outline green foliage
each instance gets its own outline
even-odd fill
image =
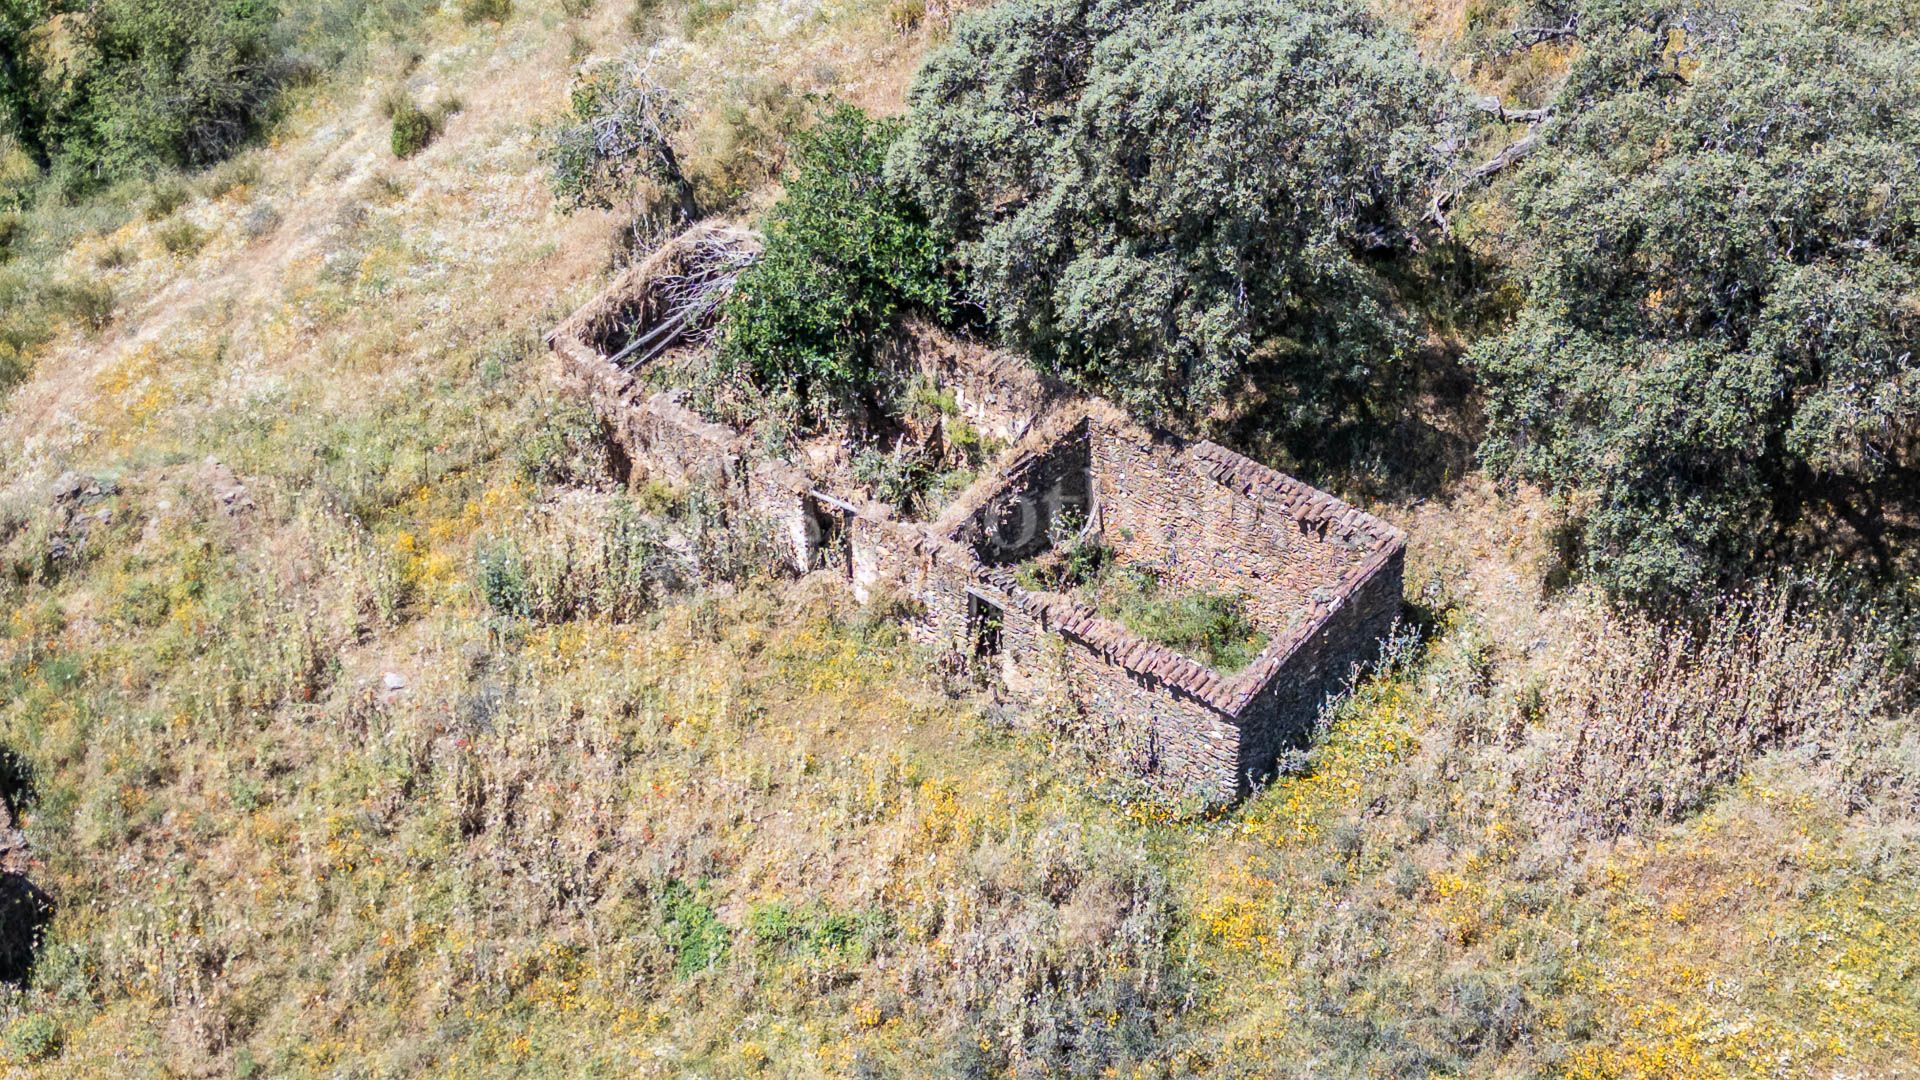
[[[863,962],[870,958],[877,944],[892,931],[884,911],[839,911],[818,903],[799,906],[773,901],[755,905],[747,915],[746,929],[758,957],[772,962],[790,958]]]
[[[1246,612],[1244,596],[1204,592],[1170,591],[1153,570],[1139,567],[1116,567],[1116,572],[1104,575],[1089,587],[1096,592],[1099,612],[1140,636],[1196,658],[1225,675],[1245,668],[1266,647],[1268,636],[1253,625]]]
[[[141,207],[142,216],[149,222],[158,222],[170,216],[191,198],[191,191],[177,176],[167,176],[155,180]]]
[[[70,174],[116,177],[160,167],[198,167],[224,156],[254,130],[281,71],[271,37],[279,11],[271,0],[105,0],[84,10],[72,74],[52,101],[46,128]]]
[[[22,272],[12,267],[0,266],[0,397],[24,379],[30,371],[32,352],[52,333],[51,320],[45,297],[46,285],[37,274]]]
[[[206,231],[189,221],[179,220],[162,227],[156,234],[163,248],[168,254],[180,257],[190,257],[201,249],[208,239]]]
[[[411,46],[419,40],[418,22],[442,9],[441,0],[300,0],[282,7],[275,40],[282,44],[290,78],[309,78],[320,72],[336,72],[349,62],[384,53],[371,51],[368,46]]]
[[[1139,636],[1184,653],[1228,675],[1242,669],[1264,649],[1269,638],[1250,621],[1243,596],[1171,589],[1152,568],[1118,563],[1114,552],[1095,537],[1081,535],[1084,517],[1063,510],[1049,528],[1050,548],[1015,569],[1016,581],[1029,590],[1074,593],[1111,619]]]
[[[627,32],[643,42],[659,36],[660,31],[660,19],[663,0],[635,0],[623,21]]]
[[[661,891],[662,932],[673,955],[675,975],[685,977],[700,973],[724,963],[730,950],[731,942],[730,932],[707,901],[704,891],[675,878],[666,881]]]
[[[542,416],[532,435],[516,448],[522,475],[534,484],[577,486],[592,486],[606,481],[616,474],[606,425],[588,404],[577,402],[559,404]]]
[[[683,27],[686,33],[693,34],[722,24],[732,17],[739,5],[738,0],[688,0],[683,12]]]
[[[1097,536],[1081,534],[1087,518],[1079,511],[1064,507],[1049,523],[1049,546],[1045,552],[1016,569],[1016,577],[1024,587],[1035,590],[1060,591],[1085,588],[1096,594],[1108,573],[1115,568],[1113,552],[1103,544]]]
[[[683,167],[676,144],[686,127],[686,110],[676,95],[657,78],[648,59],[636,55],[599,63],[582,72],[571,87],[568,112],[546,131],[541,155],[549,170],[549,183],[563,211],[625,207],[636,235],[647,225],[656,231],[691,220],[698,212],[693,186]]]
[[[7,1028],[5,1039],[9,1058],[18,1064],[43,1060],[52,1056],[59,1050],[60,1032],[55,1020],[43,1013],[33,1013],[15,1020]]]
[[[531,616],[532,608],[529,598],[525,561],[515,546],[502,542],[480,544],[476,552],[477,570],[476,581],[486,605],[496,614],[510,617],[523,618]]]
[[[850,471],[854,481],[871,489],[875,498],[897,507],[905,508],[915,503],[931,484],[935,474],[932,462],[925,456],[904,447],[891,452],[867,446],[853,455]]]
[[[872,391],[877,379],[876,352],[904,313],[918,309],[945,318],[951,298],[946,245],[941,235],[883,175],[886,157],[903,130],[898,121],[873,119],[853,106],[840,105],[827,111],[814,128],[798,136],[785,194],[766,221],[763,257],[742,275],[726,308],[716,367],[722,377],[742,378],[762,391],[790,396],[813,422]]]
[[[1458,97],[1442,74],[1424,66],[1408,41],[1345,0],[1014,1],[973,14],[957,25],[950,43],[930,56],[911,90],[912,118],[893,168],[939,226],[958,238],[971,292],[1007,343],[1027,351],[1041,366],[1167,419],[1259,408],[1283,432],[1340,418],[1391,372],[1414,339],[1373,263],[1406,243],[1414,210],[1447,161],[1437,147],[1450,131]]]
[[[41,292],[41,301],[46,310],[86,330],[97,333],[110,324],[118,300],[111,285],[102,281],[63,281],[44,286]]]
[[[513,11],[512,0],[461,0],[460,11],[462,21],[470,25],[485,22],[501,23],[506,21]]]
[[[0,0],[0,153],[0,202],[18,202],[15,153],[31,167],[34,180],[48,166],[64,191],[73,195],[121,177],[203,166],[223,157],[259,130],[279,87],[334,67],[369,40],[395,38],[433,5],[427,0],[308,0],[284,6],[275,0]]]
[[[586,617],[628,622],[640,618],[681,587],[689,572],[682,556],[669,545],[658,524],[638,514],[623,500],[602,517],[596,532],[581,535],[561,524],[548,524],[530,536],[484,540],[476,546],[477,578],[482,600],[498,615],[550,624]]]
[[[1544,147],[1516,175],[1510,192],[1525,253],[1526,308],[1508,332],[1479,346],[1472,357],[1490,389],[1487,461],[1499,472],[1574,494],[1582,566],[1612,591],[1644,598],[1693,599],[1741,577],[1762,561],[1822,549],[1892,567],[1920,534],[1920,443],[1913,437],[1920,403],[1920,160],[1912,151],[1920,137],[1920,47],[1871,3],[1806,7],[1768,0],[1702,5],[1636,0],[1587,10],[1578,25],[1583,46],[1544,133]]]
[[[41,161],[46,159],[45,130],[47,121],[48,93],[45,85],[47,60],[40,36],[47,19],[56,13],[55,7],[44,0],[0,0],[0,135]]]
[[[436,135],[438,124],[431,114],[421,109],[408,97],[402,97],[395,105],[392,120],[390,147],[395,156],[404,159],[412,156],[425,148]]]
[[[0,126],[0,214],[12,215],[27,205],[33,187],[41,179],[41,170],[30,154],[20,146],[18,140],[5,134],[4,128]],[[4,260],[4,237],[0,237],[0,260]]]

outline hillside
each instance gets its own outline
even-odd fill
[[[766,573],[751,535],[721,528],[699,492],[619,483],[596,417],[559,388],[541,337],[623,264],[620,209],[561,212],[541,152],[581,67],[643,43],[687,108],[686,170],[718,217],[752,224],[779,201],[791,138],[822,93],[886,118],[905,114],[914,73],[964,16],[937,4],[675,0],[624,7],[529,0],[482,10],[416,12],[282,95],[262,132],[219,163],[25,204],[4,281],[9,332],[0,403],[0,737],[12,813],[51,911],[29,974],[3,991],[0,1050],[20,1076],[1920,1076],[1920,746],[1904,684],[1900,560],[1871,601],[1812,608],[1777,579],[1697,588],[1711,615],[1690,622],[1606,598],[1603,574],[1658,561],[1639,549],[1583,572],[1569,561],[1569,495],[1482,466],[1483,394],[1454,389],[1485,311],[1421,324],[1410,418],[1341,457],[1233,420],[1223,432],[1408,531],[1407,619],[1381,663],[1334,707],[1299,767],[1231,806],[1156,792],[1100,767],[1063,715],[1018,720],[944,676],[883,608],[861,608],[825,580]],[[1479,91],[1527,97],[1565,75],[1564,57],[1468,61],[1471,12],[1395,3],[1384,14]],[[505,612],[492,576],[507,558],[565,605]],[[1476,243],[1531,242],[1497,204],[1461,211]],[[435,119],[424,147],[395,156],[398,98]],[[631,577],[635,567],[681,547],[700,551],[700,575]],[[1422,264],[1433,308],[1459,281]],[[1786,566],[1811,578],[1818,559],[1781,540]]]

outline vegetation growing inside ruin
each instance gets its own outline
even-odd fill
[[[715,361],[721,403],[740,402],[737,383],[749,387],[753,408],[775,408],[810,426],[857,409],[874,395],[885,375],[878,361],[879,350],[908,312],[946,316],[952,290],[943,238],[885,177],[884,162],[903,129],[898,121],[873,119],[851,105],[830,108],[813,128],[797,138],[784,196],[765,223],[766,243],[761,259],[741,277],[725,311],[725,327]]]
[[[1251,622],[1243,595],[1171,586],[1153,567],[1122,564],[1098,538],[1084,536],[1075,515],[1062,513],[1052,529],[1054,542],[1043,552],[1015,568],[1015,577],[1023,587],[1038,591],[1065,592],[1094,607],[1097,612],[1144,639],[1171,648],[1223,674],[1232,675],[1244,669],[1268,645],[1268,635]]]
[[[1161,574],[1147,567],[1123,567],[1111,562],[1112,569],[1076,590],[1095,605],[1101,615],[1117,622],[1139,636],[1190,656],[1226,676],[1244,669],[1267,646],[1268,636],[1251,622],[1243,595],[1170,587]]]

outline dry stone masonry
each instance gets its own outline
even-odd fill
[[[1070,704],[1094,753],[1169,790],[1232,798],[1272,774],[1280,754],[1304,741],[1325,699],[1376,651],[1401,610],[1404,533],[1372,515],[1209,441],[1191,442],[1140,426],[1104,402],[1063,394],[1001,357],[950,349],[922,367],[948,387],[970,423],[1014,441],[1000,461],[931,523],[913,523],[835,483],[832,472],[757,454],[746,435],[698,416],[676,392],[648,393],[617,363],[605,329],[609,321],[647,306],[648,266],[643,264],[548,335],[565,379],[589,396],[636,475],[716,485],[739,515],[775,532],[797,573],[832,568],[863,602],[884,593],[909,601],[916,637],[985,677],[1017,705]],[[1119,564],[1149,567],[1175,589],[1239,593],[1269,643],[1246,668],[1230,676],[1131,632],[1070,595],[1027,589],[1014,567],[1049,548],[1066,528],[1097,537]],[[671,245],[648,264],[673,258]]]

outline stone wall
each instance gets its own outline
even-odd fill
[[[1023,358],[1010,353],[959,341],[935,327],[920,325],[912,328],[913,364],[924,376],[952,394],[959,413],[980,432],[1004,443],[1015,443],[1030,432],[1063,396],[1064,390],[1038,373]]]
[[[887,592],[918,604],[913,634],[939,652],[990,667],[1010,697],[1037,712],[1076,715],[1074,735],[1115,766],[1176,790],[1228,798],[1271,774],[1278,753],[1305,740],[1324,699],[1341,687],[1355,664],[1371,658],[1400,611],[1403,537],[1397,530],[1317,490],[1209,442],[1191,443],[1135,426],[1108,405],[1059,402],[1059,391],[1001,354],[955,351],[922,362],[954,395],[961,412],[989,434],[1018,443],[993,476],[974,485],[931,527],[895,521],[890,510],[824,489],[805,463],[751,458],[743,435],[696,415],[673,393],[643,396],[635,379],[604,356],[605,333],[650,279],[631,270],[548,337],[563,376],[593,403],[636,477],[712,485],[732,509],[772,530],[796,573],[831,567],[863,602]],[[1092,522],[1123,563],[1152,565],[1178,590],[1242,592],[1254,620],[1271,635],[1269,645],[1246,669],[1229,677],[1126,630],[1071,597],[1025,590],[1010,568],[1048,547],[1055,524],[1069,511]],[[980,604],[999,610],[998,652],[977,656]]]
[[[1283,751],[1306,746],[1325,700],[1345,687],[1355,667],[1372,661],[1399,618],[1402,606],[1404,549],[1396,546],[1370,561],[1351,590],[1303,626],[1295,628],[1277,672],[1241,714],[1242,740],[1234,778],[1241,793],[1272,776],[1277,758]]]
[[[953,536],[971,547],[977,558],[991,567],[1021,562],[1048,549],[1054,524],[1064,515],[1085,522],[1094,499],[1089,454],[1088,426],[1084,421],[1042,450],[1019,450],[998,474],[1002,485]]]
[[[1052,706],[1057,695],[1068,699],[1076,716],[1074,734],[1112,767],[1174,791],[1216,796],[1234,791],[1241,730],[1229,717],[1189,694],[1109,660],[1094,645],[1010,605],[1004,609],[1002,679],[1011,694],[1029,706]]]
[[[1257,624],[1275,636],[1311,615],[1316,605],[1332,598],[1368,558],[1373,537],[1320,520],[1212,477],[1191,451],[1168,438],[1157,439],[1139,430],[1100,425],[1092,433],[1092,461],[1103,539],[1122,563],[1151,565],[1177,590],[1244,593],[1249,613]]]
[[[737,472],[740,456],[736,435],[729,429],[706,420],[682,405],[677,395],[660,392],[624,411],[614,435],[631,462],[643,467],[645,475],[676,486],[699,482],[725,483]]]

